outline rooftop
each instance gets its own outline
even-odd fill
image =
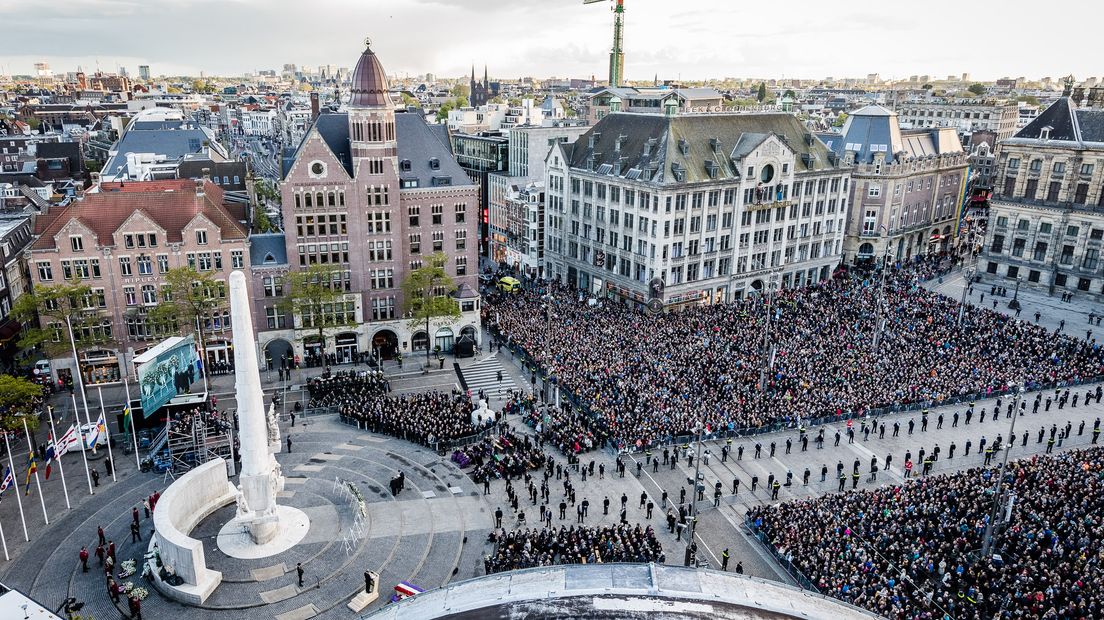
[[[203,194],[197,196],[197,181],[185,179],[144,182],[102,183],[99,192],[86,194],[83,199],[74,201],[66,206],[53,209],[35,222],[35,234],[39,237],[32,246],[33,250],[55,249],[54,236],[71,220],[78,220],[96,235],[101,246],[114,246],[113,234],[134,212],[142,212],[164,230],[168,244],[182,242],[182,230],[198,215],[203,214],[219,228],[223,239],[244,239],[247,235],[245,228],[223,204],[223,190],[210,181],[202,182]]]

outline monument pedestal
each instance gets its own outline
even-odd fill
[[[223,526],[216,539],[218,549],[228,556],[240,559],[257,559],[271,556],[284,552],[301,542],[310,529],[310,519],[304,512],[296,508],[284,505],[277,505],[275,514],[268,517],[263,517],[261,521],[249,517],[233,519]],[[258,524],[263,526],[267,536],[263,543],[254,538],[253,531]]]

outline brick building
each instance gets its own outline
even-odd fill
[[[327,354],[342,362],[377,349],[382,357],[438,346],[446,352],[465,334],[478,341],[478,256],[479,192],[451,154],[444,125],[427,125],[420,115],[397,111],[388,94],[387,79],[378,57],[366,47],[352,75],[351,97],[344,113],[321,113],[297,148],[285,154],[281,186],[287,269],[300,270],[316,264],[341,266],[347,303],[335,305],[355,326],[333,329],[323,347],[301,316],[282,320],[283,329],[259,329],[260,346],[266,355],[293,347],[297,355]],[[410,325],[403,317],[406,308],[401,287],[404,278],[438,250],[449,256],[447,270],[459,287],[463,317],[451,323],[431,326],[432,334]],[[256,317],[276,312],[286,290],[277,276],[269,297],[259,296]]]
[[[104,183],[99,191],[39,216],[35,224],[36,239],[30,246],[28,264],[33,285],[52,285],[75,279],[91,287],[90,308],[99,309],[104,319],[100,328],[114,343],[82,354],[82,377],[89,385],[118,382],[132,359],[170,334],[160,333],[147,323],[147,312],[163,300],[164,274],[171,268],[190,266],[225,283],[231,270],[247,268],[248,240],[240,207],[224,205],[222,189],[210,181],[173,180],[148,182]],[[209,362],[232,359],[229,309],[216,312],[205,320],[206,348]],[[72,372],[74,364],[70,355],[52,360],[52,367],[60,376]],[[224,297],[227,288],[223,285],[216,293]]]

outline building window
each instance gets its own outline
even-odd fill
[[[134,286],[128,286],[123,288],[125,302],[127,306],[133,306],[137,305],[137,299],[136,290]]]
[[[155,286],[151,284],[142,285],[142,292],[143,304],[148,305],[156,305],[158,300]]]
[[[460,276],[462,275],[466,275],[467,269],[467,256],[457,256],[456,259],[456,275]]]
[[[168,272],[169,268],[169,259],[167,254],[159,254],[157,256],[158,270],[160,274],[164,274]]]
[[[281,278],[276,276],[265,276],[262,280],[262,285],[265,297],[279,297],[283,296],[283,282]]]
[[[53,279],[51,262],[41,261],[37,263],[38,274],[40,281],[52,281]]]
[[[196,243],[200,245],[206,245],[208,242],[207,235],[207,231],[203,229],[195,230],[196,239]]]
[[[244,268],[244,254],[242,250],[231,250],[232,268],[235,269],[240,269]]]
[[[122,276],[132,276],[132,265],[130,257],[125,256],[119,258],[120,268],[120,272]]]
[[[881,192],[881,188],[880,184],[871,184],[868,189],[868,197],[879,197]]]
[[[76,252],[83,251],[83,240],[82,236],[70,236],[71,249]]]
[[[408,216],[409,226],[414,227],[419,226],[420,206],[409,206],[408,209]]]
[[[466,230],[455,230],[456,248],[458,250],[462,250],[466,249]]]
[[[266,307],[266,316],[268,329],[272,330],[284,328],[284,315],[281,313],[279,308],[275,306]]]
[[[433,231],[432,236],[433,252],[442,251],[443,247],[443,239],[444,235],[443,231]]]
[[[438,204],[438,205],[431,205],[432,225],[441,225],[443,220],[443,205]]]
[[[415,254],[420,254],[420,241],[421,237],[420,233],[413,233],[409,235],[409,249],[410,253]]]
[[[151,257],[147,255],[139,255],[136,260],[139,275],[152,275],[153,269]]]
[[[455,203],[455,223],[464,223],[466,216],[466,203]]]
[[[1033,260],[1038,261],[1043,261],[1045,260],[1048,247],[1048,243],[1040,241],[1036,243],[1033,254]]]

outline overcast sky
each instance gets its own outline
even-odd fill
[[[263,69],[280,69],[283,64],[353,66],[367,35],[389,74],[459,76],[487,63],[491,77],[606,77],[613,22],[608,3],[583,6],[579,0],[51,0],[0,0],[0,73],[31,73],[35,62],[48,61],[55,72],[82,69],[114,71],[122,64],[134,75],[139,64],[149,64],[154,75],[238,75]],[[1104,40],[1066,21],[1050,26],[1036,22],[1038,3],[1021,0],[940,0],[872,2],[677,0],[626,0],[625,77],[631,80],[739,77],[859,77],[878,72],[884,78],[926,74],[941,78],[968,72],[975,78],[1064,76],[1072,72],[1078,79],[1104,73],[1099,61],[1104,52]],[[1047,15],[1086,15],[1087,0],[1048,0]]]

